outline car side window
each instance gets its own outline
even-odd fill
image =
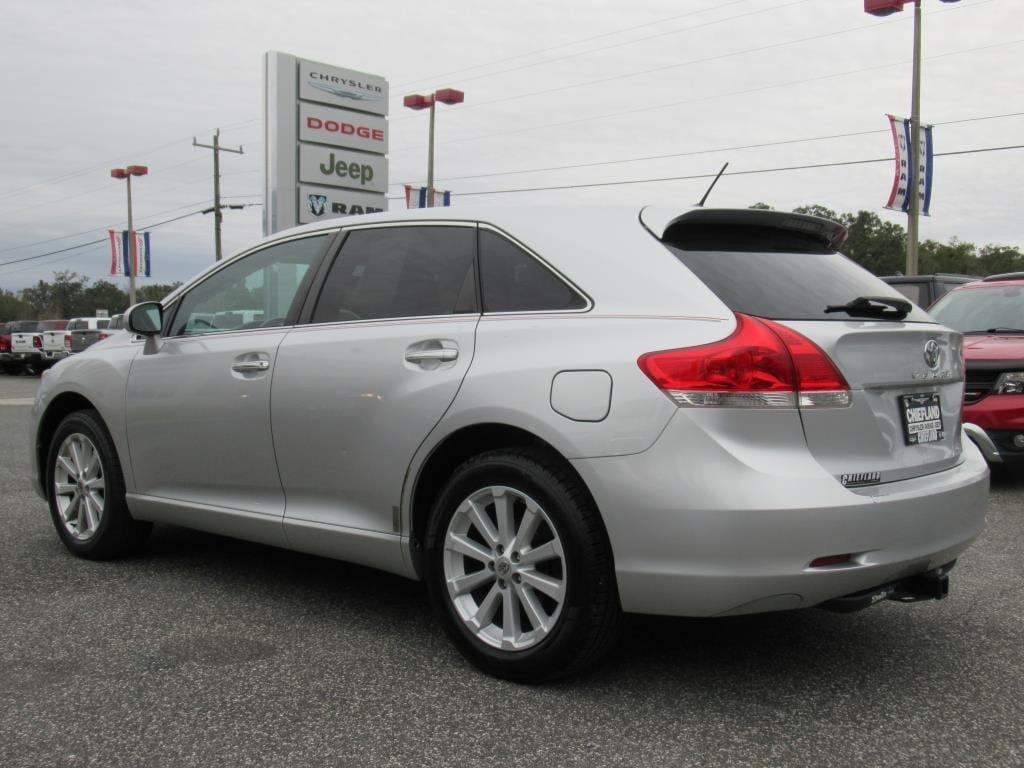
[[[285,325],[287,316],[305,275],[323,250],[328,235],[324,234],[271,245],[247,255],[211,275],[186,293],[179,303],[168,336],[189,336],[209,333],[281,326]]]
[[[506,238],[489,230],[481,229],[479,235],[481,284],[484,312],[551,311],[582,309],[587,306],[587,301],[542,263]]]
[[[310,322],[321,323],[373,319],[477,313],[477,307],[474,265],[476,227],[456,226],[400,226],[354,230],[347,235],[341,250],[325,280]]]

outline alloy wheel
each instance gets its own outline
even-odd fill
[[[523,492],[507,486],[488,486],[473,493],[457,507],[448,525],[444,541],[443,568],[448,594],[459,618],[477,639],[492,647],[508,651],[526,650],[542,641],[557,624],[566,596],[566,564],[561,539],[551,520],[538,503]]]
[[[56,455],[53,477],[56,508],[65,530],[77,541],[89,540],[96,532],[102,519],[106,504],[106,481],[102,461],[98,450],[90,438],[81,433],[72,433],[65,438]]]

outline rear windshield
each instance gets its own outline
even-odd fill
[[[123,329],[123,315],[117,315],[110,319],[108,329],[115,330]]]
[[[47,321],[40,322],[37,330],[42,332],[49,331],[64,330],[67,324],[67,321],[61,320],[53,320]]]
[[[21,321],[13,323],[12,332],[18,333],[33,332],[37,331],[38,321]]]
[[[693,272],[733,311],[776,320],[859,320],[843,312],[825,313],[826,306],[845,304],[859,297],[874,296],[904,299],[899,292],[841,254],[830,249],[819,239],[800,233],[755,226],[691,225],[687,227],[674,226],[667,230],[663,242],[680,261]],[[929,322],[930,318],[924,311],[915,306],[904,322]]]
[[[98,329],[106,329],[109,324],[110,320],[105,318],[97,320],[96,327]]]
[[[965,333],[994,331],[998,329],[1005,331],[1016,329],[1024,330],[1024,286],[1008,285],[980,288],[972,288],[949,292],[931,307],[930,313],[937,321],[951,328]]]

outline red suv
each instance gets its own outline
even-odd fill
[[[964,427],[991,464],[1024,462],[1024,272],[992,276],[954,288],[930,307],[929,312],[939,322],[963,333],[966,376],[964,407]]]

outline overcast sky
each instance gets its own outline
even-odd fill
[[[889,157],[892,150],[885,113],[909,114],[911,89],[912,9],[881,19],[863,14],[861,0],[578,0],[542,3],[498,3],[474,0],[311,1],[5,0],[0,11],[0,263],[89,242],[125,225],[124,185],[109,178],[110,167],[132,163],[149,165],[151,173],[133,185],[137,228],[208,206],[212,202],[211,152],[191,147],[193,134],[206,143],[219,125],[225,146],[243,145],[246,154],[222,156],[222,192],[230,203],[260,203],[262,186],[261,55],[271,49],[384,76],[391,82],[390,194],[398,196],[403,182],[423,182],[426,162],[427,114],[401,109],[402,95],[451,85],[466,92],[465,104],[437,110],[437,186],[453,190],[454,206],[469,200],[498,204],[596,202],[692,204],[702,195],[707,179],[498,194],[502,190],[711,174],[728,160],[729,173]],[[923,120],[934,123],[936,153],[1024,144],[1024,83],[1024,9],[1020,0],[924,0]],[[922,222],[922,238],[1024,245],[1020,192],[1024,149],[936,158],[931,217]],[[781,209],[817,202],[841,211],[867,209],[905,225],[905,216],[883,210],[893,178],[890,162],[723,177],[709,204],[744,207],[761,200]],[[198,215],[153,230],[154,282],[187,279],[213,259],[212,217]],[[101,244],[0,267],[0,287],[17,290],[66,268],[99,280],[109,267],[109,247]],[[260,207],[225,213],[224,244],[230,252],[262,236]]]

